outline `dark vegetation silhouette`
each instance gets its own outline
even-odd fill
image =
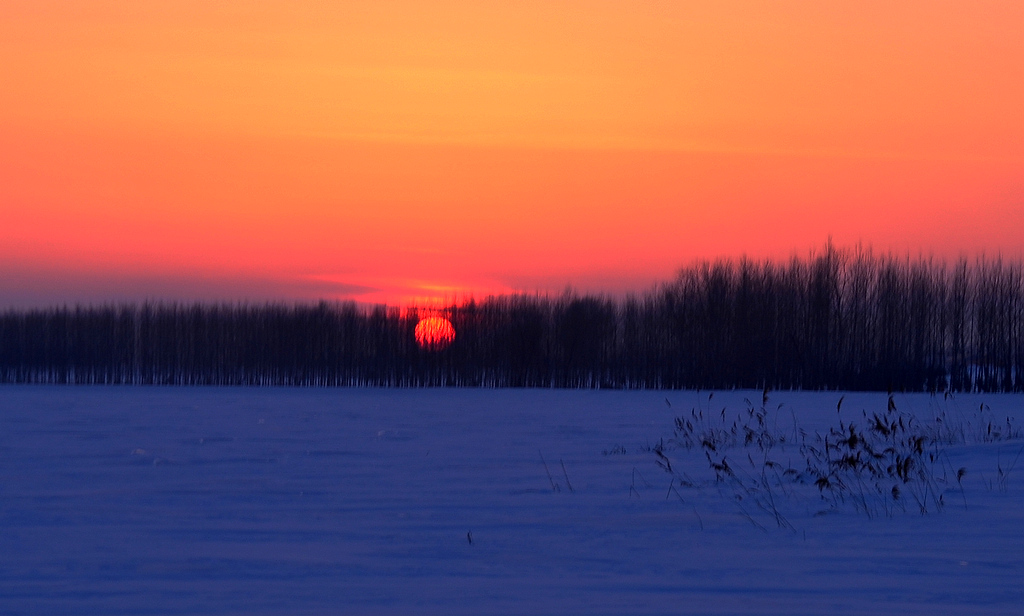
[[[154,304],[15,310],[0,313],[0,381],[10,383],[357,386],[447,386],[617,388],[737,388],[944,391],[1021,391],[1024,387],[1024,268],[1020,262],[981,258],[947,263],[930,259],[877,255],[868,249],[838,250],[830,244],[818,253],[780,263],[747,259],[697,263],[648,293],[623,299],[567,293],[558,297],[515,295],[468,301],[441,311],[456,326],[456,341],[441,352],[418,348],[413,331],[424,310],[380,306],[366,309],[352,303],[305,305],[208,305]]]

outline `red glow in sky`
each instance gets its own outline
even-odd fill
[[[787,257],[832,242],[948,257],[985,251],[1020,257],[1024,236],[1024,4],[1000,1],[715,2],[533,1],[503,3],[462,0],[377,2],[237,1],[6,0],[0,11],[0,306],[149,299],[193,300],[328,299],[428,304],[512,291],[643,290],[694,259],[724,256]]]

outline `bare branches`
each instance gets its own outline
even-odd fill
[[[454,344],[441,351],[420,349],[413,336],[418,309],[331,303],[311,305],[211,305],[153,304],[0,311],[0,382],[338,386],[456,386],[613,388],[784,388],[895,391],[1021,391],[1024,383],[1024,264],[997,259],[961,260],[952,265],[930,259],[877,255],[866,249],[843,251],[828,244],[820,252],[781,263],[748,259],[698,263],[679,272],[675,279],[643,295],[620,299],[567,293],[559,297],[515,295],[472,300],[441,310],[457,331]]]

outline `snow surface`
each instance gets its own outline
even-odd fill
[[[894,396],[899,411],[925,418],[941,413],[966,434],[968,443],[947,447],[941,461],[943,509],[922,516],[914,507],[869,516],[853,507],[828,508],[811,484],[772,493],[789,529],[724,482],[715,484],[703,452],[672,446],[673,420],[694,412],[733,415],[762,402],[760,392],[612,391],[421,389],[275,389],[0,386],[0,613],[438,613],[828,613],[1021,613],[1024,600],[1024,456],[1012,467],[1024,441],[984,441],[985,422],[1024,421],[1024,395]],[[767,405],[780,431],[818,430],[886,408],[886,394],[772,392]],[[774,451],[779,458],[800,458],[792,446]],[[658,466],[659,442],[674,474]],[[946,470],[967,468],[960,485]]]

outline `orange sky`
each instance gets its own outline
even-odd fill
[[[1020,257],[1024,241],[1024,5],[1015,1],[792,2],[544,1],[395,1],[4,0],[0,7],[0,306],[135,299],[420,301],[509,291],[642,290],[696,258],[728,256],[786,257],[833,242],[948,256],[983,251]]]

